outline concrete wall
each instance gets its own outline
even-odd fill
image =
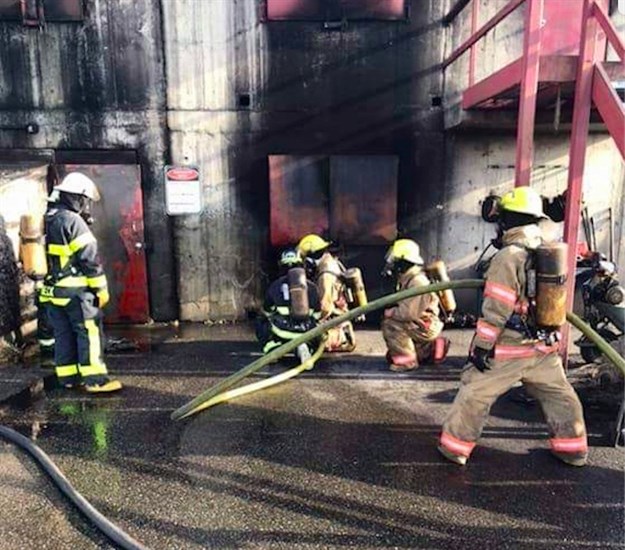
[[[475,45],[475,82],[478,82],[521,57],[523,52],[523,34],[526,6],[522,5],[497,26]],[[460,104],[463,92],[469,85],[469,66],[470,52],[468,51],[446,69],[444,73],[445,83],[445,102],[447,126],[454,126],[462,117]],[[445,57],[447,57],[471,36],[472,4],[471,2],[445,31]],[[477,30],[509,3],[509,0],[473,0],[479,2]]]
[[[445,93],[440,61],[468,35],[467,10],[457,25],[445,31],[440,23],[449,3],[436,0],[409,0],[411,17],[407,22],[350,22],[340,30],[326,30],[320,22],[265,22],[262,0],[95,0],[87,2],[87,17],[83,23],[50,23],[41,31],[14,23],[0,22],[0,149],[137,149],[142,167],[152,313],[155,319],[207,320],[244,318],[247,310],[258,306],[273,265],[269,246],[268,155],[390,154],[399,156],[398,223],[400,235],[417,238],[428,258],[439,254],[452,261],[456,276],[466,270],[491,231],[477,219],[479,198],[493,187],[511,186],[514,135],[445,134],[442,108],[432,104]],[[204,188],[203,214],[169,219],[164,212],[162,167],[168,163],[199,165]],[[478,46],[478,80],[520,56],[522,8]],[[540,168],[544,165],[565,165],[568,138],[564,134],[538,138],[536,176],[543,186],[561,189],[566,185],[565,168]],[[622,165],[604,138],[596,137],[589,159],[589,181],[605,187],[610,180],[622,194]],[[445,74],[446,107],[453,105],[467,81],[466,55]],[[373,267],[382,261],[383,247],[353,250],[353,259],[365,258]],[[503,6],[507,0],[480,0],[481,24]],[[31,136],[22,129],[31,121],[40,125],[40,132]],[[603,194],[598,209],[605,208],[607,198]]]
[[[483,222],[480,216],[480,201],[492,191],[500,195],[514,186],[515,137],[508,134],[497,135],[491,132],[487,134],[450,134],[448,141],[448,158],[452,159],[447,169],[444,225],[441,232],[439,254],[448,261],[453,276],[457,278],[475,276],[473,267],[481,252],[495,235],[495,225]],[[622,198],[625,193],[625,167],[612,140],[604,134],[594,134],[590,136],[584,180],[584,199],[590,213],[595,219],[598,248],[607,255],[609,238],[608,208],[612,207],[615,225],[616,257],[623,273],[625,269],[625,214]],[[532,185],[544,195],[553,196],[565,190],[567,185],[569,135],[555,136],[539,135],[536,139]],[[544,228],[547,236],[556,239],[562,238],[563,224],[545,223]],[[461,293],[461,307],[472,307],[475,292]],[[580,229],[580,241],[585,239]]]
[[[179,290],[181,319],[238,318],[259,303],[264,278],[271,269],[268,242],[268,154],[395,154],[400,156],[399,195],[400,226],[405,233],[421,238],[426,249],[435,247],[444,155],[441,108],[432,107],[432,97],[443,93],[439,67],[443,44],[440,22],[444,6],[438,1],[413,0],[410,22],[350,22],[344,30],[326,31],[320,22],[263,22],[262,3],[251,0],[206,2],[181,0],[163,3],[172,160],[201,166],[205,193],[205,211],[199,216],[175,220],[176,250],[179,260]],[[245,93],[252,95],[250,109],[240,108],[237,97]],[[369,251],[382,261],[383,250]]]
[[[165,123],[165,93],[159,0],[95,0],[86,3],[86,20],[75,23],[47,23],[43,29],[27,28],[16,22],[0,21],[0,149],[76,149],[137,150],[142,169],[152,315],[156,320],[175,318],[177,314],[172,247],[168,220],[163,216],[164,204],[162,180],[162,170],[167,154]],[[41,130],[32,136],[23,130],[29,122],[36,122]]]

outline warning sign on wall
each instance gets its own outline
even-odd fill
[[[202,198],[200,176],[199,169],[195,167],[171,166],[165,166],[165,186],[166,210],[168,215],[175,215],[196,214],[200,213],[202,209]]]

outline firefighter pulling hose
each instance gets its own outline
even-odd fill
[[[460,388],[443,426],[438,449],[445,458],[459,465],[466,464],[481,434],[483,426],[496,399],[520,381],[539,402],[549,427],[551,449],[554,456],[569,465],[582,466],[586,463],[588,447],[582,406],[576,393],[566,378],[559,352],[559,330],[565,319],[566,248],[562,245],[544,245],[538,222],[545,217],[541,197],[530,187],[518,187],[501,198],[500,205],[501,249],[493,258],[487,271],[482,311],[469,355],[469,365],[463,370]]]

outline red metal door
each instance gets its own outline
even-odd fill
[[[146,262],[144,247],[144,230],[140,167],[132,164],[63,164],[56,167],[61,178],[68,173],[78,171],[85,173],[97,184],[102,200],[94,205],[93,214],[95,221],[92,230],[98,240],[99,249],[107,276],[112,300],[106,310],[106,322],[111,323],[146,323],[149,319],[149,307]]]

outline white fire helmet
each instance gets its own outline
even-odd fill
[[[82,173],[78,172],[73,172],[64,177],[61,183],[54,188],[52,194],[60,191],[84,196],[94,201],[100,201],[100,195],[96,185],[89,177]]]

